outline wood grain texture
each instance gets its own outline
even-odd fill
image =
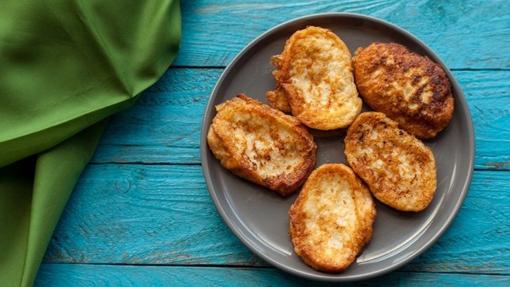
[[[139,266],[92,265],[64,264],[43,264],[35,283],[36,287],[50,286],[55,287],[61,287],[74,286],[78,287],[95,286],[160,286],[184,287],[193,286],[243,286],[247,287],[264,286],[338,286],[338,284],[314,282],[291,276],[275,269],[259,268],[225,268],[203,267]],[[388,286],[462,286],[466,287],[489,286],[494,287],[510,285],[510,277],[494,275],[446,274],[410,272],[396,272],[371,280],[349,284],[344,284],[340,286],[381,286],[382,281]]]
[[[48,249],[45,261],[51,263],[108,263],[131,264],[162,264],[235,265],[244,266],[267,265],[247,250],[220,219],[206,190],[200,166],[176,165],[165,166],[151,165],[115,165],[104,164],[89,166],[79,183],[63,215]],[[510,195],[507,191],[510,172],[477,171],[467,198],[457,218],[443,237],[428,251],[404,268],[408,271],[452,272],[482,272],[494,274],[510,274],[510,247],[505,239],[510,235],[510,205]]]
[[[221,73],[222,69],[170,69],[159,82],[148,90],[132,108],[115,116],[105,134],[92,162],[97,163],[148,163],[199,164],[199,142],[202,116],[208,99],[213,87]],[[454,73],[464,90],[474,120],[477,152],[475,164],[477,169],[510,169],[510,108],[510,71],[456,71]]]
[[[385,0],[331,1],[325,0],[309,1],[305,0],[293,1],[279,0],[273,1],[255,0],[245,1],[227,0],[195,0],[182,2],[183,18],[183,33],[181,49],[175,63],[182,66],[225,66],[248,43],[262,33],[275,25],[294,18],[315,13],[336,12],[353,12],[378,17],[398,25],[414,34],[437,52],[450,68],[510,68],[510,23],[510,2],[505,0],[489,1],[478,0],[474,1],[413,1]]]

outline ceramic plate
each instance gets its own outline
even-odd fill
[[[344,13],[329,13],[303,17],[276,26],[260,36],[243,49],[222,74],[211,96],[204,115],[201,138],[201,158],[204,174],[210,194],[223,220],[248,248],[269,263],[281,269],[299,276],[326,281],[350,281],[370,278],[393,270],[410,261],[431,246],[447,228],[457,213],[468,190],[473,167],[474,149],[473,129],[470,114],[460,86],[447,68],[432,50],[410,33],[392,24],[367,16]],[[275,193],[236,177],[221,166],[207,147],[206,134],[215,113],[214,106],[227,100],[242,92],[267,104],[264,92],[274,89],[275,84],[271,73],[273,69],[269,59],[282,51],[284,43],[296,30],[304,28],[309,25],[329,28],[342,38],[352,53],[359,47],[365,47],[373,42],[394,42],[402,44],[414,51],[430,58],[444,68],[451,82],[455,101],[455,111],[451,123],[438,137],[425,143],[433,149],[437,164],[437,190],[434,200],[425,211],[418,213],[408,213],[398,212],[378,203],[373,238],[354,263],[342,273],[329,274],[316,271],[304,264],[294,252],[288,233],[288,210],[298,193],[288,198],[281,198]],[[343,141],[344,131],[333,133],[313,133],[318,148],[317,165],[330,162],[345,163]]]

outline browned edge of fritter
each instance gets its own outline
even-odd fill
[[[317,147],[312,136],[308,131],[298,120],[291,116],[285,114],[242,93],[235,96],[250,105],[253,112],[274,118],[276,117],[281,118],[296,132],[305,143],[308,148],[305,154],[303,155],[304,161],[297,172],[267,179],[261,178],[256,172],[252,170],[250,166],[245,160],[239,159],[234,159],[230,161],[229,168],[215,153],[212,148],[213,153],[217,159],[219,159],[222,165],[238,176],[272,190],[285,197],[290,195],[298,189],[304,182],[315,166],[316,160],[316,153]],[[214,132],[214,119],[210,127],[210,131]],[[210,146],[218,143],[211,143],[208,135],[208,144]],[[233,153],[228,151],[232,158]],[[223,148],[229,148],[223,145]]]
[[[451,84],[444,70],[436,63],[427,57],[418,54],[399,44],[393,43],[383,43],[375,42],[364,48],[358,48],[353,58],[353,64],[355,81],[359,92],[365,101],[373,110],[385,113],[390,118],[397,121],[403,129],[421,139],[428,139],[433,138],[448,125],[453,116],[454,106],[454,100],[451,88]],[[388,77],[394,74],[403,73],[414,67],[424,67],[425,74],[430,80],[433,90],[432,102],[424,105],[420,102],[417,96],[413,96],[412,100],[420,106],[420,110],[416,112],[401,109],[387,102],[378,95],[370,95],[367,88],[364,83],[364,78],[369,76],[373,71],[382,66],[389,70]],[[386,58],[380,56],[380,50],[388,50],[394,57],[395,64],[389,66],[385,64]],[[411,81],[417,83],[422,79],[415,76]],[[416,93],[419,94],[422,90],[418,89]],[[379,91],[381,94],[385,91]]]
[[[372,237],[373,231],[373,226],[376,216],[375,202],[372,200],[372,211],[364,221],[361,221],[360,211],[358,207],[361,199],[356,197],[355,193],[362,192],[360,188],[364,188],[363,183],[349,167],[340,163],[326,163],[314,170],[303,186],[302,190],[295,201],[291,206],[289,210],[289,235],[294,248],[295,253],[308,265],[317,270],[329,273],[338,273],[343,271],[349,267],[355,260]],[[352,247],[354,251],[348,259],[343,264],[334,266],[320,260],[314,257],[314,246],[304,246],[300,244],[302,240],[300,234],[304,233],[303,223],[306,219],[300,211],[303,207],[304,201],[308,192],[308,185],[312,185],[312,181],[319,180],[320,173],[329,168],[333,169],[337,172],[342,174],[348,181],[350,186],[354,188],[352,196],[355,204],[356,215],[358,226],[358,231],[353,237],[355,241]],[[370,192],[367,194],[372,198]]]
[[[392,128],[398,129],[407,135],[415,139],[416,141],[421,142],[420,140],[404,130],[400,128],[398,123],[394,121],[381,112],[366,112],[359,115],[348,129],[345,138],[344,137],[345,147],[344,152],[347,162],[352,169],[367,186],[374,197],[384,204],[394,209],[405,212],[419,212],[424,210],[429,206],[433,199],[437,190],[437,168],[434,155],[431,149],[423,143],[424,149],[425,150],[417,149],[413,152],[425,152],[432,162],[434,182],[426,184],[434,185],[432,186],[426,185],[434,191],[424,199],[418,208],[412,209],[407,209],[381,198],[379,191],[375,189],[373,185],[364,178],[364,172],[358,168],[360,167],[352,165],[351,157],[353,153],[352,149],[358,140],[355,137],[355,133],[357,133],[361,126],[369,121],[379,120],[383,120]]]

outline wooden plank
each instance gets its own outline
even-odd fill
[[[277,0],[269,2],[262,0],[239,1],[235,0],[199,0],[182,2],[183,17],[183,33],[181,49],[174,65],[185,66],[225,66],[244,46],[263,32],[280,23],[298,17],[315,13],[334,12],[354,12],[378,17],[398,25],[414,34],[437,52],[450,68],[510,68],[510,23],[510,2],[505,0],[491,1],[407,1],[391,0],[329,1],[325,0],[311,1],[303,0],[295,1]]]
[[[47,252],[45,262],[52,263],[108,263],[131,264],[178,264],[237,265],[242,266],[267,265],[247,250],[220,219],[206,190],[200,167],[196,165],[172,165],[168,166],[148,165],[90,165],[81,179],[66,208]],[[510,172],[476,171],[469,194],[458,216],[446,234],[428,251],[404,268],[408,271],[452,272],[482,272],[494,274],[510,274],[510,247],[505,239],[510,235],[510,211],[508,187]]]
[[[196,164],[200,163],[199,152],[199,140],[202,116],[207,101],[213,87],[221,73],[222,69],[170,69],[157,84],[148,90],[132,108],[114,117],[93,159],[94,163],[114,162],[119,163],[192,163]],[[510,71],[456,71],[455,75],[462,85],[469,103],[474,121],[477,151],[476,168],[483,169],[510,169],[510,85]]]
[[[74,264],[43,264],[36,280],[35,286],[51,286],[58,287],[77,286],[168,286],[176,287],[201,286],[277,286],[338,286],[338,284],[314,282],[289,275],[281,271],[271,268],[230,268],[196,267],[152,266],[87,265]],[[433,273],[405,272],[394,272],[380,277],[365,281],[341,285],[343,286],[463,286],[468,287],[489,286],[493,287],[510,285],[510,276],[459,274]]]
[[[132,108],[114,116],[107,129],[92,161],[94,163],[110,162],[123,163],[135,162],[152,163],[199,163],[199,138],[203,113],[208,99],[214,85],[223,70],[217,69],[169,69],[159,81],[144,93]]]

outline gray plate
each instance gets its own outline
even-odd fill
[[[210,194],[222,218],[243,243],[264,260],[285,271],[307,278],[330,281],[349,281],[370,278],[396,269],[426,250],[446,229],[458,211],[468,190],[473,167],[474,149],[473,131],[470,114],[461,89],[456,80],[433,51],[411,34],[398,27],[381,20],[361,15],[342,13],[329,13],[308,16],[290,21],[273,28],[256,39],[243,49],[222,74],[211,96],[204,115],[201,138],[201,157],[204,174]],[[271,56],[280,53],[286,40],[291,34],[308,25],[314,25],[329,28],[342,38],[353,54],[357,47],[364,47],[375,41],[400,43],[420,54],[425,55],[442,65],[451,81],[456,105],[453,119],[448,127],[435,139],[426,143],[432,148],[436,159],[438,184],[436,196],[430,206],[422,213],[410,214],[395,211],[381,204],[377,204],[377,216],[372,240],[356,261],[344,272],[337,274],[329,274],[316,271],[304,264],[294,252],[288,234],[288,210],[297,195],[284,199],[274,193],[236,177],[222,167],[209,150],[206,141],[206,132],[215,113],[214,106],[242,92],[266,103],[265,92],[274,88],[274,82],[271,72],[273,68],[270,63]],[[344,130],[328,134],[313,132],[318,148],[318,165],[328,162],[345,163],[343,142]]]

